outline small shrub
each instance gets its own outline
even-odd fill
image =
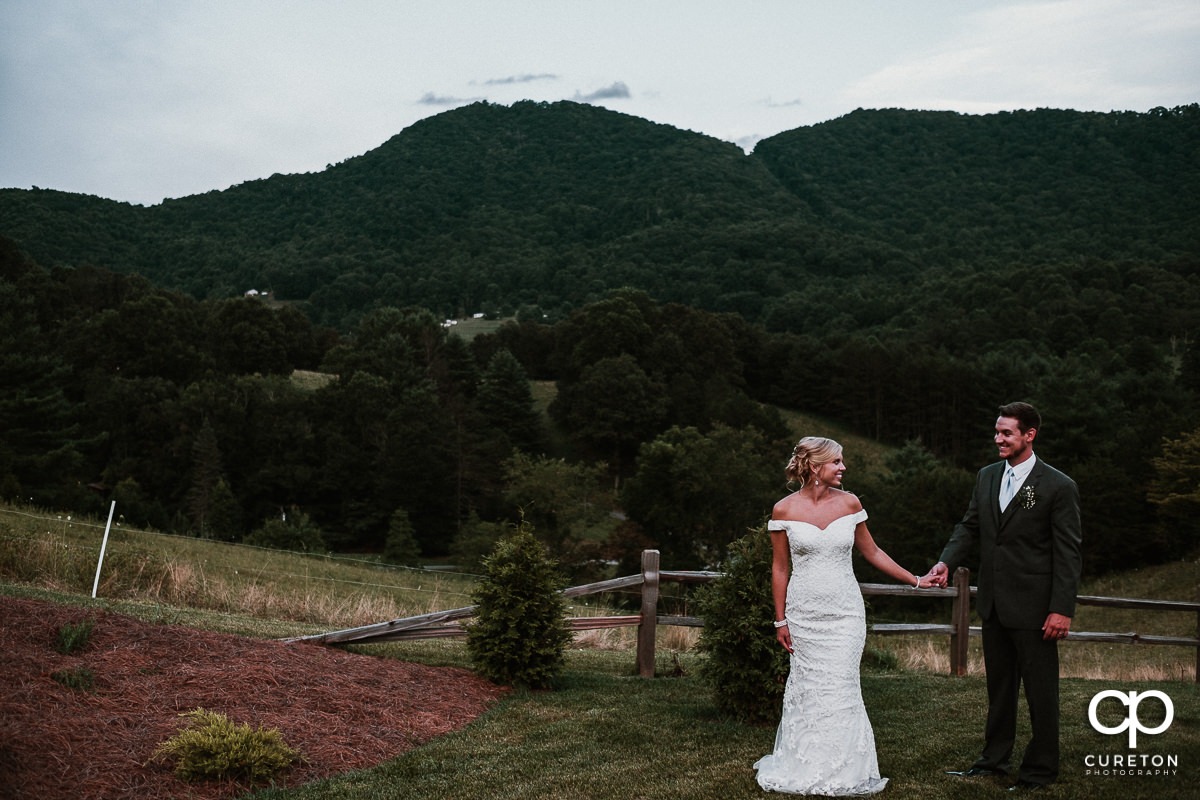
[[[565,583],[542,545],[522,522],[511,534],[500,540],[492,553],[484,562],[484,575],[472,595],[478,605],[477,618],[468,628],[467,645],[476,673],[497,683],[525,688],[545,688],[560,669],[571,634],[565,622],[565,608],[561,593]]]
[[[765,527],[731,544],[722,567],[725,576],[702,588],[697,597],[698,610],[705,620],[699,647],[708,654],[699,671],[714,692],[714,703],[725,713],[746,722],[773,722],[779,719],[783,694],[790,665],[789,653],[777,642],[773,625],[774,609],[771,591],[772,546]]]
[[[894,671],[900,669],[899,659],[895,652],[888,649],[873,647],[865,647],[863,653],[861,661],[863,665],[886,671]]]
[[[418,566],[420,562],[420,548],[408,513],[403,509],[396,509],[390,519],[389,528],[382,555],[382,559],[385,563],[406,566]]]
[[[266,520],[261,527],[253,531],[244,538],[243,543],[254,546],[305,553],[324,553],[326,548],[323,533],[318,525],[303,512],[293,513],[287,520],[276,518]]]
[[[222,714],[198,708],[180,715],[190,718],[189,726],[157,747],[152,760],[175,759],[174,775],[187,782],[228,779],[244,780],[253,783],[267,781],[301,757],[285,743],[280,732],[274,729],[253,729],[247,724],[236,725]]]
[[[87,646],[94,627],[94,620],[90,618],[77,624],[61,626],[58,631],[58,639],[57,652],[66,655],[71,655]]]
[[[66,687],[75,690],[87,692],[93,691],[95,682],[94,674],[90,669],[80,668],[58,671],[51,674],[52,679]]]

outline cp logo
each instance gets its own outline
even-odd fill
[[[1100,733],[1111,735],[1118,734],[1128,729],[1129,733],[1129,748],[1136,748],[1137,731],[1152,735],[1164,732],[1172,724],[1174,711],[1172,702],[1168,695],[1158,690],[1152,690],[1140,693],[1131,690],[1128,694],[1115,690],[1105,690],[1095,695],[1090,702],[1088,712],[1089,720],[1093,728]],[[1101,701],[1109,697],[1115,698],[1129,708],[1128,716],[1123,722],[1115,727],[1107,727],[1101,724],[1097,717],[1097,709]],[[1154,728],[1147,728],[1142,725],[1138,716],[1138,705],[1145,697],[1157,697],[1165,707],[1165,718],[1159,726]]]

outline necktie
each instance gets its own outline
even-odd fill
[[[1015,492],[1015,475],[1014,471],[1011,467],[1007,470],[1005,481],[1002,487],[1000,495],[1000,507],[1002,511],[1005,511]]]

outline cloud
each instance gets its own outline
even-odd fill
[[[1187,88],[1196,82],[1183,77],[1199,63],[1192,41],[1200,28],[1200,7],[1192,0],[1143,0],[1133,9],[1120,0],[1056,0],[1037,2],[1026,1],[978,10],[964,17],[953,36],[861,78],[842,92],[848,106],[951,109],[972,114],[1044,106],[1106,111],[1115,108],[1140,110],[1188,96]],[[1174,73],[1175,80],[1162,80]]]
[[[577,92],[575,96],[575,101],[586,102],[593,102],[598,100],[615,99],[627,99],[632,96],[628,86],[622,81],[617,81],[608,87],[600,89],[586,95]]]
[[[432,92],[427,92],[416,102],[421,105],[448,107],[464,105],[486,100],[485,97],[462,98],[442,95],[437,95]]]
[[[559,76],[555,74],[547,73],[539,74],[524,74],[516,76],[511,76],[503,78],[495,78],[484,81],[484,85],[492,86],[534,82],[544,80],[557,80]]]
[[[796,99],[788,101],[777,102],[768,97],[764,102],[764,105],[769,108],[781,108],[796,107],[804,105],[804,102],[800,99]]]

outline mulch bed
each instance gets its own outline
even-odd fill
[[[207,800],[236,797],[251,788],[227,782],[185,783],[173,776],[171,763],[150,759],[159,744],[179,731],[188,720],[179,714],[198,708],[225,714],[234,723],[279,730],[285,742],[305,757],[277,782],[291,786],[376,765],[471,722],[505,694],[505,690],[460,669],[431,667],[348,653],[312,644],[289,644],[145,623],[125,615],[0,596],[0,798],[7,800],[70,798],[191,798]],[[94,619],[94,628],[87,647],[69,657],[56,652],[59,628]],[[51,678],[52,673],[83,668],[95,674],[93,692],[70,688]]]

